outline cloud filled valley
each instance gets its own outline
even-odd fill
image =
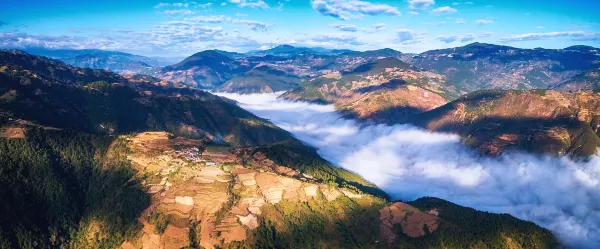
[[[600,157],[594,156],[584,162],[577,162],[565,157],[538,156],[520,152],[510,152],[494,158],[482,156],[462,145],[458,135],[429,132],[410,125],[363,125],[351,120],[342,119],[332,106],[286,101],[277,99],[278,94],[266,94],[244,95],[222,93],[221,95],[238,101],[240,106],[294,134],[299,139],[317,148],[322,156],[336,165],[357,173],[386,191],[393,199],[410,200],[425,196],[439,197],[462,205],[497,213],[508,213],[522,219],[528,220],[551,230],[571,248],[600,248],[600,198]]]

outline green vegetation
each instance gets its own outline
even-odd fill
[[[0,108],[5,111],[0,115],[5,119],[9,117],[27,120],[46,126],[71,129],[94,134],[126,134],[132,132],[160,130],[168,131],[181,136],[201,138],[206,136],[205,131],[217,138],[230,137],[229,143],[236,145],[254,145],[280,141],[291,138],[288,133],[240,108],[234,103],[204,92],[199,92],[197,97],[182,97],[166,96],[159,93],[155,96],[143,96],[131,88],[120,84],[110,84],[106,82],[93,82],[84,87],[59,84],[44,84],[33,78],[29,85],[20,84],[20,77],[11,77],[0,73],[0,79],[3,83],[0,89],[0,95],[13,91],[17,92],[15,98],[7,99],[0,99]]]
[[[169,223],[168,217],[161,213],[156,211],[151,211],[147,218],[148,223],[149,223],[155,226],[154,231],[154,233],[159,234],[163,234],[167,227]]]
[[[295,76],[280,70],[275,69],[268,66],[259,66],[241,75],[236,76],[218,88],[222,91],[247,94],[252,93],[260,93],[266,91],[277,92],[290,90],[297,86],[300,83],[301,79]]]
[[[424,211],[437,209],[439,213],[439,217],[444,220],[437,230],[430,234],[426,235],[422,238],[411,238],[404,236],[399,237],[398,248],[426,248],[439,247],[443,244],[445,248],[513,248],[512,245],[518,245],[517,248],[557,248],[559,245],[551,232],[536,225],[534,223],[520,220],[508,214],[494,214],[460,206],[450,202],[436,198],[422,198],[408,203]]]
[[[139,182],[132,180],[134,173],[123,155],[124,147],[122,142],[106,136],[91,135],[68,131],[47,131],[33,128],[24,139],[0,139],[0,197],[4,205],[0,205],[0,241],[3,248],[113,248],[120,244],[128,237],[135,236],[140,227],[137,220],[140,214],[149,204],[149,198],[141,188]],[[109,153],[109,146],[113,144]]]
[[[384,205],[381,199],[371,199],[374,205],[362,205],[346,197],[341,197],[331,202],[327,201],[322,195],[316,199],[312,199],[307,202],[291,202],[284,200],[275,205],[268,205],[263,208],[263,214],[259,219],[259,227],[250,233],[248,240],[241,242],[236,242],[223,245],[219,248],[315,248],[374,248],[379,235],[378,209]]]
[[[395,225],[393,230],[397,236],[394,244],[389,244],[380,237],[380,227],[379,211],[386,204],[380,199],[374,198],[362,201],[372,203],[368,206],[346,197],[341,197],[329,203],[321,196],[306,202],[291,202],[283,200],[277,204],[264,207],[263,214],[259,220],[259,227],[251,233],[246,241],[221,245],[217,248],[342,248],[400,248],[404,249],[439,248],[457,249],[468,248],[560,248],[558,243],[551,232],[529,222],[522,221],[505,214],[495,214],[478,211],[435,198],[423,198],[408,203],[424,211],[437,209],[442,220],[438,228],[431,233],[425,226],[426,232],[424,236],[413,238],[404,234],[400,225]]]

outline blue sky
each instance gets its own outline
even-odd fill
[[[562,48],[572,45],[588,45],[600,47],[600,0],[573,0],[569,1],[547,0],[486,0],[449,1],[435,0],[207,0],[190,1],[130,0],[77,1],[69,0],[1,0],[0,5],[0,46],[14,48],[40,47],[53,48],[92,48],[123,51],[152,56],[183,56],[207,49],[221,49],[241,52],[284,44],[365,50],[389,47],[405,52],[420,52],[433,49],[461,46],[475,41],[529,48],[537,47]]]

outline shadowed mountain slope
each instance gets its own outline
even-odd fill
[[[568,93],[549,90],[534,90],[530,91],[480,91],[469,94],[445,105],[416,117],[414,121],[430,130],[450,132],[456,132],[462,136],[466,144],[485,154],[498,154],[509,149],[520,149],[541,154],[587,156],[595,153],[600,144],[600,139],[598,135],[600,131],[600,95],[591,91],[584,91],[573,93]]]
[[[415,114],[430,110],[448,102],[444,96],[448,94],[444,88],[445,80],[443,76],[416,70],[406,63],[396,58],[386,58],[363,64],[348,70],[329,74],[303,83],[297,88],[284,94],[281,98],[293,99],[323,103],[334,103],[337,109],[349,117],[382,122],[392,122],[406,119]]]

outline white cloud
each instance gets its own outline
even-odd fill
[[[212,3],[198,4],[200,3],[194,2],[187,2],[183,3],[181,2],[171,3],[167,3],[161,2],[153,7],[158,9],[161,8],[185,8],[183,9],[192,8],[207,8],[212,6]]]
[[[385,23],[378,23],[373,25],[372,26],[373,30],[376,31],[383,31],[387,29]]]
[[[580,31],[567,31],[565,32],[558,32],[536,33],[529,33],[511,36],[505,37],[500,40],[502,42],[530,41],[535,40],[545,40],[559,38],[569,38],[573,40],[582,41],[600,41],[600,32]]]
[[[387,25],[384,23],[376,23],[378,24],[374,24],[369,28],[362,28],[355,25],[347,24],[332,24],[329,26],[336,28],[341,31],[346,32],[356,32],[360,31],[368,33],[373,33],[387,30]]]
[[[495,22],[492,20],[478,19],[480,20],[476,20],[475,23],[481,25],[492,24]]]
[[[456,24],[462,24],[466,23],[465,19],[463,18],[458,18],[455,20]]]
[[[535,28],[539,29],[543,29],[546,27],[542,26],[538,26]]]
[[[351,48],[367,44],[367,42],[363,40],[358,36],[347,32],[345,33],[330,33],[312,36],[306,37],[299,40],[298,43],[299,43],[305,46],[319,46],[333,48]]]
[[[191,15],[195,14],[195,12],[191,10],[185,9],[181,9],[179,10],[166,10],[162,13],[169,15]]]
[[[184,19],[187,21],[190,21],[200,23],[222,23],[227,21],[231,21],[231,18],[223,15],[218,15],[220,16],[196,16]]]
[[[444,21],[439,21],[441,22],[436,22],[422,23],[426,25],[430,25],[441,26],[446,24],[446,22]]]
[[[454,35],[452,36],[439,36],[435,39],[441,41],[445,43],[451,43],[458,40],[459,38],[458,36]]]
[[[232,21],[233,23],[237,23],[242,24],[254,31],[261,32],[265,32],[269,29],[268,28],[272,26],[272,24],[270,24],[258,21],[250,20],[243,20],[237,19]]]
[[[408,12],[408,14],[413,15],[419,15],[419,12],[411,11],[412,12]]]
[[[409,4],[408,7],[410,9],[419,10],[423,10],[427,9],[431,6],[435,4],[435,1],[433,0],[407,0],[408,4]]]
[[[241,8],[248,7],[253,8],[257,8],[268,9],[269,7],[269,5],[263,0],[229,0],[230,3],[235,4],[239,7]]]
[[[445,7],[440,7],[432,10],[432,11],[429,13],[433,15],[448,14],[456,13],[457,11],[457,10],[453,8],[448,6],[443,6]]]
[[[331,27],[334,27],[340,30],[340,31],[351,32],[356,32],[360,30],[361,30],[358,26],[354,25],[336,24],[332,24]]]
[[[511,152],[495,158],[480,156],[471,149],[465,147],[457,135],[430,132],[408,125],[366,125],[344,119],[333,111],[335,107],[277,100],[277,94],[245,95],[226,94],[225,96],[239,100],[241,106],[259,116],[270,120],[310,145],[318,148],[319,154],[336,165],[356,173],[376,184],[391,195],[392,199],[411,200],[424,196],[435,196],[463,205],[495,213],[508,213],[521,219],[529,220],[553,231],[568,247],[585,249],[600,248],[600,192],[600,158],[595,156],[584,162],[575,162],[566,157],[546,157],[517,152]]]
[[[312,0],[312,8],[322,14],[343,20],[356,19],[360,18],[365,15],[373,16],[384,15],[399,16],[401,14],[396,7],[384,4],[375,4],[358,0]]]
[[[396,30],[396,42],[402,44],[414,44],[423,42],[423,39],[424,33],[417,32],[409,29],[398,29],[400,30]]]
[[[155,4],[154,8],[164,8],[169,7],[184,8],[188,8],[189,6],[189,4],[187,3],[160,3],[156,5]]]
[[[476,40],[478,38],[484,38],[489,37],[493,34],[489,33],[483,33],[475,34],[470,33],[470,34],[449,35],[443,36],[439,36],[435,39],[446,43],[452,43],[458,41],[462,43],[464,43]]]

